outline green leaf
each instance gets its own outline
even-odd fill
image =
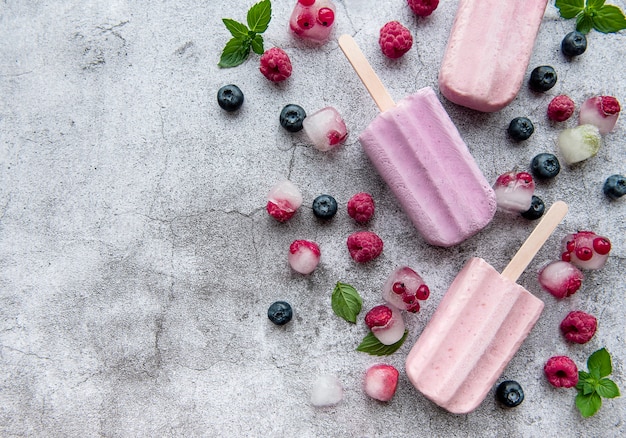
[[[270,0],[263,0],[258,3],[252,6],[248,12],[247,16],[247,20],[248,26],[252,32],[260,33],[265,32],[271,19],[271,4]]]
[[[593,27],[593,19],[591,15],[586,12],[576,15],[576,30],[586,35]]]
[[[601,8],[604,4],[606,0],[587,0],[586,9],[590,11],[597,10]]]
[[[244,39],[248,34],[248,28],[243,24],[231,19],[226,18],[222,19],[222,20],[228,30],[229,30],[233,37],[240,39]]]
[[[594,415],[600,408],[602,404],[602,401],[599,395],[595,393],[588,395],[583,395],[579,393],[576,397],[575,402],[576,406],[584,418],[587,418]]]
[[[250,43],[247,43],[245,40],[237,38],[232,38],[226,45],[222,53],[218,66],[225,68],[235,67],[235,66],[239,65],[245,61],[250,51]]]
[[[384,356],[389,355],[397,351],[402,345],[406,339],[408,335],[408,330],[405,330],[403,337],[397,342],[391,345],[387,345],[383,344],[376,338],[372,332],[368,333],[356,349],[358,351],[367,353],[371,355],[378,356]]]
[[[568,19],[574,18],[577,15],[584,9],[584,0],[556,0],[555,6],[559,9],[560,14],[563,18]]]
[[[614,398],[620,396],[620,391],[616,384],[611,380],[607,378],[602,378],[598,383],[596,388],[596,392],[602,397],[607,398]]]
[[[258,34],[256,34],[251,41],[252,49],[256,54],[262,55],[264,52],[264,41],[262,35]]]
[[[337,282],[337,283],[332,293],[331,302],[332,308],[336,315],[352,323],[356,323],[356,317],[361,310],[362,306],[362,299],[354,287],[345,283]]]
[[[603,348],[593,353],[588,359],[587,364],[588,369],[591,374],[594,375],[594,371],[597,371],[598,378],[602,377],[606,377],[612,373],[612,367],[610,354],[608,352],[605,348]]]
[[[617,32],[626,28],[626,18],[623,13],[618,7],[611,5],[605,5],[598,10],[595,16],[592,17],[593,27],[598,31],[604,33],[612,33]]]

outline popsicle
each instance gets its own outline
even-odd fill
[[[505,107],[515,98],[523,81],[537,35],[547,4],[547,0],[460,0],[439,73],[439,87],[443,95],[449,100],[460,105],[484,112],[495,112]]]
[[[456,277],[406,359],[406,373],[412,384],[426,397],[452,413],[465,414],[475,409],[483,400],[536,323],[544,307],[543,302],[515,282],[569,210],[565,203],[558,201],[548,211],[501,274],[481,258],[471,258]]]
[[[428,87],[422,89],[395,104],[383,85],[352,38],[343,34],[339,39],[339,45],[373,98],[381,112],[359,136],[361,145],[380,175],[395,195],[401,206],[416,228],[427,242],[436,246],[448,247],[460,243],[481,230],[491,221],[496,210],[496,198],[493,190],[478,167],[462,138],[432,89]]]

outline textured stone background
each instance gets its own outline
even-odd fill
[[[0,2],[0,436],[316,436],[622,436],[626,434],[624,397],[608,401],[596,416],[583,421],[574,406],[575,390],[555,390],[543,379],[542,366],[551,355],[568,354],[582,367],[590,353],[604,346],[614,355],[614,380],[626,392],[625,304],[626,200],[611,203],[600,191],[605,178],[614,173],[625,173],[626,122],[623,116],[597,156],[564,171],[551,183],[538,183],[536,192],[548,204],[563,198],[572,210],[519,281],[547,303],[540,321],[502,376],[522,382],[527,400],[516,410],[499,409],[491,393],[474,413],[457,417],[438,408],[414,390],[402,372],[396,397],[386,405],[367,398],[360,388],[365,368],[381,360],[353,350],[367,332],[362,320],[352,326],[331,313],[330,294],[337,280],[353,284],[363,296],[365,310],[379,303],[382,284],[393,268],[406,263],[422,274],[433,292],[420,313],[405,318],[411,334],[401,350],[384,360],[403,370],[404,359],[455,275],[470,256],[481,256],[501,271],[535,224],[499,212],[487,229],[454,249],[429,247],[414,230],[360,148],[357,137],[378,111],[333,40],[320,47],[309,47],[288,34],[288,20],[295,1],[275,0],[265,47],[280,46],[290,55],[295,71],[287,83],[271,84],[258,71],[258,54],[236,69],[218,69],[219,55],[229,36],[220,18],[243,20],[252,0],[180,1],[4,1]],[[545,63],[556,67],[560,82],[546,95],[531,93],[524,84],[515,102],[497,114],[481,114],[442,100],[489,181],[513,167],[523,171],[536,153],[555,150],[559,130],[577,121],[554,124],[544,114],[551,97],[566,92],[578,103],[596,94],[612,94],[625,103],[626,34],[591,33],[589,51],[577,59],[566,60],[558,44],[575,23],[561,19],[550,1],[528,70]],[[457,2],[445,0],[429,19],[416,19],[403,1],[339,0],[335,34],[352,33],[396,100],[427,84],[437,89],[437,73]],[[558,258],[561,237],[578,229],[590,229],[609,237],[615,245],[605,269],[587,274],[581,291],[561,302],[540,289],[535,276],[542,264]],[[308,145],[303,133],[290,135],[278,125],[278,114],[286,103],[299,103],[310,113],[331,104],[343,114],[351,134],[346,144],[331,153],[320,153]],[[264,210],[268,188],[285,177],[301,188],[306,203],[290,223],[278,224]],[[378,29],[393,18],[406,24],[416,40],[412,51],[399,61],[385,60],[377,45]],[[572,309],[585,310],[599,317],[599,331],[589,345],[569,345],[559,336],[558,323]],[[345,237],[359,228],[376,231],[386,243],[382,258],[358,267],[345,250]],[[315,239],[323,250],[321,265],[311,276],[295,275],[285,261],[289,243],[295,238]],[[345,399],[335,408],[315,409],[308,402],[312,380],[321,373],[337,374],[345,388]],[[367,227],[357,226],[344,211],[348,198],[359,191],[370,191],[378,203],[375,218]],[[219,86],[237,83],[245,93],[246,103],[236,114],[226,114],[215,102]],[[335,195],[341,212],[329,223],[316,222],[309,205],[320,193]],[[504,132],[511,118],[523,115],[535,120],[536,134],[523,144],[512,143]],[[295,320],[279,329],[266,318],[267,306],[279,298],[293,303]],[[624,0],[611,1],[626,10]]]

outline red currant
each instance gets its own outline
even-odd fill
[[[611,249],[611,244],[609,240],[605,238],[601,237],[599,237],[593,240],[593,247],[596,252],[601,255],[605,255],[609,253]]]
[[[326,27],[328,27],[332,25],[334,21],[334,12],[329,8],[321,8],[318,13],[318,15],[317,19],[320,24]]]
[[[314,19],[311,13],[304,13],[298,16],[296,21],[299,27],[303,29],[310,29],[314,24]]]
[[[586,261],[590,260],[593,256],[593,251],[591,248],[585,247],[580,247],[582,248],[577,248],[575,252],[577,258],[582,261]]]
[[[312,6],[314,4],[316,0],[298,0],[299,3],[304,6]]]
[[[403,294],[406,290],[404,283],[400,282],[395,282],[392,287],[393,292],[397,294]]]
[[[429,298],[430,291],[427,285],[423,284],[421,285],[420,285],[416,292],[416,297],[421,300],[425,300]]]

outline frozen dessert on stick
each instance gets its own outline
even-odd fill
[[[343,34],[339,39],[339,45],[376,103],[381,112],[359,136],[360,143],[377,170],[394,194],[416,228],[427,242],[433,245],[447,247],[458,244],[484,228],[492,219],[496,210],[496,197],[454,125],[432,89],[428,87],[419,90],[396,104],[352,38]]]
[[[501,274],[481,258],[471,258],[457,276],[444,296],[434,314],[407,357],[406,370],[409,380],[424,396],[452,413],[461,414],[469,413],[481,403],[535,324],[543,309],[544,303],[515,282],[569,210],[564,202],[558,201],[549,210]]]
[[[439,87],[443,95],[452,102],[483,112],[495,112],[505,107],[515,98],[522,84],[548,0],[460,0],[439,73]]]

